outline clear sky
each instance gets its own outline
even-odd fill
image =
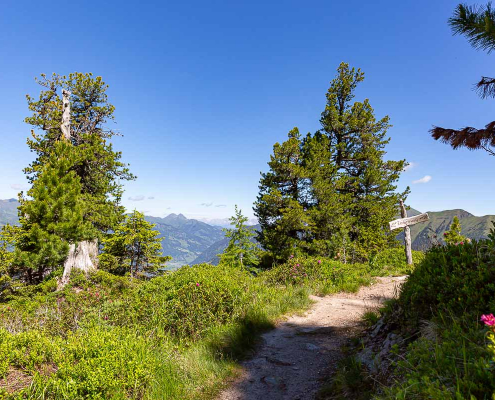
[[[453,37],[446,22],[458,2],[449,0],[379,1],[166,1],[99,1],[55,2],[2,0],[0,6],[0,198],[12,198],[26,184],[21,170],[34,158],[24,142],[31,128],[22,121],[28,114],[25,95],[40,92],[33,78],[41,73],[93,72],[108,82],[110,102],[116,106],[116,127],[124,136],[113,141],[139,180],[126,184],[125,205],[158,216],[181,212],[191,218],[223,218],[232,215],[235,203],[249,216],[258,190],[259,172],[265,170],[274,143],[285,139],[288,131],[297,125],[302,133],[319,129],[319,116],[325,105],[325,93],[341,60],[364,70],[366,79],[359,89],[357,99],[369,98],[378,118],[389,114],[392,123],[387,158],[408,160],[414,166],[401,176],[400,189],[410,184],[412,191],[408,203],[420,211],[463,208],[477,215],[495,214],[495,159],[480,151],[455,150],[430,138],[428,131],[432,125],[459,128],[466,125],[480,127],[493,120],[493,100],[480,100],[472,86],[483,75],[493,76],[494,56],[472,49],[464,37]]]

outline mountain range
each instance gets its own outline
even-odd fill
[[[175,269],[183,265],[192,265],[204,262],[218,264],[218,255],[227,247],[228,241],[221,227],[212,225],[198,220],[186,218],[183,214],[171,214],[163,218],[149,216],[145,218],[150,222],[156,224],[155,229],[160,232],[160,237],[165,238],[162,242],[163,254],[172,256],[173,260],[166,264],[171,269]],[[447,231],[455,215],[458,217],[461,223],[463,235],[471,239],[479,239],[486,238],[495,219],[495,215],[477,217],[461,209],[436,212],[429,212],[429,221],[411,226],[412,247],[416,250],[425,250],[435,243],[443,241],[443,232]],[[6,200],[0,200],[0,227],[6,224],[16,224],[18,220],[17,213],[18,202],[15,198]],[[407,216],[419,215],[420,211],[410,208]],[[403,233],[398,235],[398,239],[403,240]],[[259,225],[254,225],[253,229],[259,229]]]
[[[411,231],[412,249],[425,251],[434,244],[439,243],[444,243],[443,238],[443,233],[448,230],[454,217],[458,216],[462,229],[461,234],[471,239],[481,239],[486,238],[492,227],[492,222],[495,221],[495,215],[476,216],[462,209],[456,209],[437,212],[428,212],[429,217],[429,221],[411,226]],[[408,211],[408,216],[414,216],[421,213],[413,208]],[[403,240],[404,233],[398,234],[398,239]]]

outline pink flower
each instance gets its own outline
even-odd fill
[[[465,243],[462,241],[461,240],[460,245],[463,245]]]
[[[108,316],[104,316],[104,319],[107,320],[108,320]]]
[[[492,314],[488,314],[490,315],[482,315],[481,317],[481,321],[484,322],[485,325],[490,326],[495,326],[495,316]]]
[[[446,236],[447,234],[447,232],[444,232],[443,235]]]
[[[294,255],[290,255],[291,260],[293,257],[294,259]]]
[[[300,265],[301,264],[296,264],[296,267],[299,267]]]
[[[198,283],[196,283],[196,286],[199,287],[201,285]]]
[[[318,264],[321,264],[322,261],[320,260],[318,260]]]

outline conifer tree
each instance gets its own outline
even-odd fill
[[[16,239],[16,247],[13,264],[17,273],[22,275],[28,283],[37,283],[42,281],[46,274],[61,267],[68,253],[69,245],[92,238],[96,235],[95,228],[85,216],[90,211],[86,206],[86,200],[82,194],[80,178],[72,168],[77,155],[72,145],[65,140],[54,142],[52,152],[53,156],[40,168],[26,197],[21,194],[19,198],[20,204],[19,208],[20,226]]]
[[[449,230],[444,233],[444,241],[448,244],[453,245],[461,243],[467,240],[467,238],[461,235],[461,225],[458,217],[454,216],[452,223],[450,226]]]
[[[70,102],[70,142],[77,150],[74,154],[72,169],[80,179],[81,191],[85,198],[89,212],[84,216],[101,232],[107,232],[122,220],[125,209],[120,204],[122,189],[121,181],[135,178],[129,171],[127,165],[121,162],[121,153],[114,151],[110,139],[118,133],[107,127],[105,123],[114,121],[114,106],[109,103],[107,93],[108,85],[99,77],[95,77],[90,73],[73,73],[67,76],[53,74],[50,78],[43,74],[37,82],[44,88],[37,99],[27,95],[28,106],[33,115],[24,120],[38,131],[32,131],[32,136],[27,142],[29,147],[37,156],[34,162],[24,170],[31,182],[35,181],[45,165],[53,159],[55,145],[63,136],[61,125],[63,108],[60,93],[63,89],[71,91]]]
[[[242,215],[242,211],[235,205],[235,215],[229,219],[233,229],[224,229],[226,237],[230,239],[227,247],[222,254],[219,255],[221,264],[222,263],[241,266],[239,268],[252,267],[259,265],[259,250],[256,244],[251,240],[255,235],[252,228],[245,225],[249,218]]]
[[[335,255],[355,261],[367,259],[370,253],[391,246],[396,238],[388,232],[388,222],[396,215],[399,199],[406,197],[409,189],[402,193],[395,193],[396,183],[405,165],[405,161],[385,161],[385,148],[389,141],[385,134],[390,125],[388,116],[377,120],[367,98],[362,102],[353,102],[356,88],[364,79],[364,74],[358,69],[350,68],[348,64],[342,63],[327,93],[327,104],[320,120],[322,129],[313,135],[309,134],[301,141],[297,127],[289,133],[289,139],[281,145],[277,143],[269,163],[270,171],[262,175],[259,195],[254,207],[261,226],[259,241],[263,247],[280,259],[297,250],[304,252],[329,256]]]
[[[156,226],[145,220],[144,214],[134,210],[132,214],[126,215],[124,221],[118,225],[113,233],[104,239],[104,245],[103,254],[100,255],[100,267],[114,273],[123,275],[128,272],[132,278],[138,274],[156,272],[165,262],[171,259],[171,257],[163,257],[161,244],[162,238],[159,237],[159,232],[153,229]]]
[[[288,140],[281,144],[276,143],[273,148],[273,153],[270,157],[269,167],[270,171],[262,174],[259,186],[260,190],[254,207],[254,211],[262,228],[256,238],[264,249],[270,252],[277,258],[283,258],[294,252],[303,243],[301,240],[305,238],[311,227],[311,221],[307,212],[307,207],[309,199],[309,184],[303,164],[303,159],[300,136],[298,128],[293,128],[288,135]]]
[[[360,69],[350,68],[348,64],[341,63],[327,93],[327,104],[320,121],[322,125],[321,133],[327,137],[329,148],[330,161],[328,166],[334,174],[332,185],[341,197],[340,203],[346,206],[345,214],[350,218],[348,237],[354,245],[353,253],[357,259],[366,259],[369,252],[378,251],[390,245],[396,239],[388,233],[388,223],[397,213],[397,206],[400,198],[406,198],[409,188],[403,193],[395,193],[396,183],[405,165],[405,160],[396,161],[384,160],[386,144],[391,140],[385,136],[390,125],[388,116],[377,120],[373,109],[366,98],[363,102],[353,102],[356,87],[364,80],[364,74]]]

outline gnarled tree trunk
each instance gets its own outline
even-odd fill
[[[98,243],[97,239],[90,241],[85,241],[79,242],[76,248],[75,244],[70,245],[68,257],[64,263],[64,270],[60,286],[63,287],[69,282],[71,271],[74,269],[78,269],[86,273],[97,269],[98,253]]]
[[[97,269],[98,253],[98,240],[95,239],[90,241],[82,241],[77,244],[70,244],[68,256],[64,263],[64,270],[62,278],[59,284],[59,288],[61,288],[69,282],[71,271],[74,269],[78,269],[86,273]],[[63,109],[61,129],[64,140],[70,141],[71,137],[70,122],[70,97],[71,93],[66,90],[62,90],[63,100]]]

